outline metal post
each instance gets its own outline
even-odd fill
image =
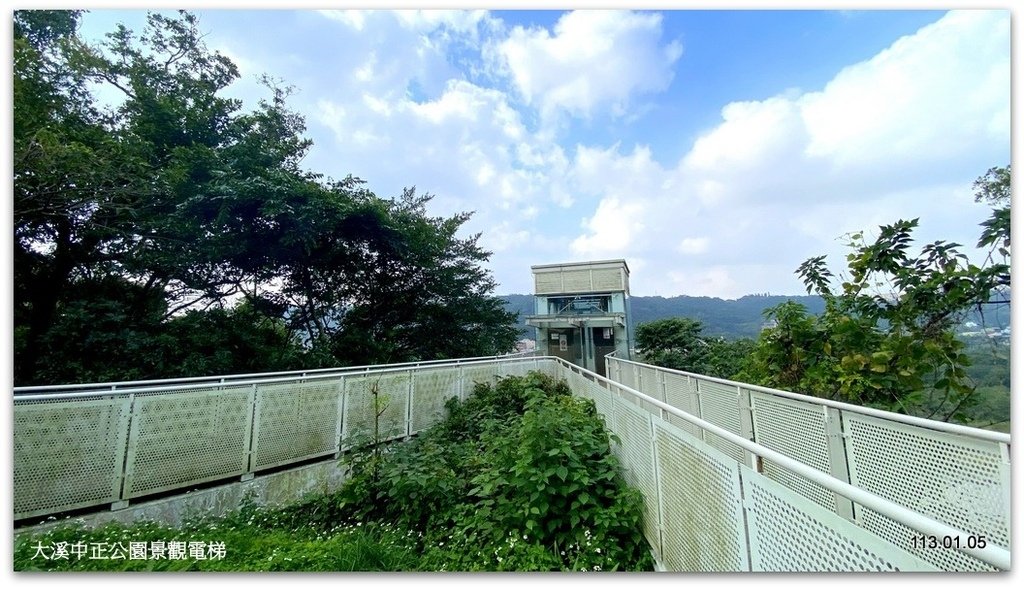
[[[242,481],[252,478],[251,474],[254,468],[255,452],[258,448],[258,436],[260,416],[258,409],[259,398],[257,384],[252,384],[249,392],[248,399],[250,410],[250,419],[248,425],[248,436],[245,461],[245,472],[242,477]],[[244,475],[249,474],[248,479]]]
[[[825,407],[825,424],[830,470],[832,476],[844,482],[850,483],[848,457],[845,442],[845,436],[843,432],[841,411],[837,408],[831,407]],[[851,500],[843,496],[833,492],[835,498],[837,514],[851,521],[855,521],[855,509]]]
[[[736,386],[740,423],[741,435],[752,442],[756,442],[755,436],[754,417],[752,400],[750,391]],[[745,450],[744,453],[748,463],[753,469],[758,470],[759,464],[757,456],[751,452]]]
[[[407,395],[405,417],[405,433],[404,437],[409,438],[412,434],[412,406],[414,390],[414,382],[416,373],[413,369],[408,370],[409,380],[407,391]]]
[[[342,438],[344,431],[343,427],[344,419],[344,410],[345,396],[344,392],[345,378],[343,376],[339,378],[336,395],[337,407],[338,408],[334,451],[335,449],[334,457],[335,461],[341,457]]]

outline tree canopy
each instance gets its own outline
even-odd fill
[[[514,318],[493,295],[494,281],[482,265],[491,255],[476,244],[480,235],[459,237],[469,213],[446,218],[428,216],[429,196],[410,188],[394,199],[376,196],[356,177],[335,180],[301,168],[310,146],[303,118],[288,107],[289,87],[264,79],[268,95],[251,112],[222,93],[240,74],[229,58],[205,47],[196,16],[183,11],[172,17],[152,14],[140,35],[120,26],[101,43],[91,46],[76,34],[80,12],[33,10],[14,14],[14,276],[15,380],[17,384],[140,378],[442,358],[506,352],[515,340]],[[119,97],[111,103],[96,99],[98,87]]]
[[[746,338],[731,340],[703,335],[704,326],[701,322],[690,318],[677,317],[657,320],[640,324],[637,329],[636,344],[645,362],[672,369],[723,378],[733,378],[741,369],[754,344],[753,340]]]
[[[809,259],[796,270],[810,292],[823,297],[827,306],[820,316],[809,315],[801,305],[784,303],[767,311],[777,326],[763,333],[742,376],[754,383],[944,420],[963,419],[976,389],[965,368],[971,363],[953,329],[968,312],[995,303],[1006,304],[1010,279],[1009,189],[1010,167],[991,169],[974,184],[978,201],[1005,205],[995,209],[984,224],[978,247],[992,247],[988,257],[980,266],[969,261],[960,244],[940,240],[912,251],[913,233],[919,220],[903,220],[881,227],[876,239],[868,240],[862,232],[849,235],[848,271],[839,277],[827,268],[824,255]]]

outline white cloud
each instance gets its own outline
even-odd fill
[[[904,38],[874,58],[841,70],[823,90],[802,95],[792,92],[758,101],[734,102],[722,108],[722,122],[698,138],[676,167],[661,166],[649,148],[638,146],[623,154],[618,147],[577,146],[570,179],[577,193],[600,203],[586,224],[587,232],[572,243],[577,255],[643,256],[650,262],[644,290],[699,295],[737,296],[757,290],[797,294],[804,290],[793,273],[798,264],[812,255],[827,254],[837,268],[845,267],[843,233],[873,229],[901,218],[923,217],[916,235],[919,245],[940,238],[973,246],[986,211],[971,198],[970,181],[1009,154],[1009,80],[1008,13],[951,13],[933,25]]]
[[[475,37],[480,23],[488,18],[487,10],[397,10],[392,12],[404,27],[420,32],[428,32],[441,27],[446,27],[452,30]]]
[[[971,201],[970,182],[990,166],[1004,163],[1009,153],[1009,13],[954,12],[869,59],[836,72],[833,81],[810,93],[791,92],[724,105],[719,122],[698,137],[685,154],[668,162],[658,145],[582,142],[544,117],[626,113],[619,126],[637,109],[637,97],[669,86],[680,47],[663,40],[659,15],[586,11],[564,15],[553,29],[488,29],[489,17],[378,13],[349,18],[363,27],[336,73],[337,87],[314,94],[316,114],[309,119],[336,140],[318,141],[317,157],[373,182],[373,191],[387,197],[409,184],[437,195],[430,214],[476,211],[465,232],[484,232],[480,243],[496,253],[490,262],[503,292],[529,292],[529,265],[575,259],[625,258],[629,261],[635,294],[735,296],[752,292],[803,293],[793,270],[807,257],[826,253],[838,268],[844,266],[840,234],[922,215],[919,243],[944,238],[973,245],[985,210]],[[475,37],[505,66],[511,90],[451,65],[451,45]],[[311,169],[329,168],[311,161]]]
[[[491,227],[481,236],[480,245],[485,249],[494,252],[503,252],[512,249],[520,248],[526,245],[532,237],[528,230],[514,228],[512,224],[506,221]]]
[[[690,255],[702,254],[708,251],[710,240],[705,237],[700,237],[696,238],[688,237],[680,241],[676,249],[680,253]]]
[[[653,158],[649,146],[635,145],[631,154],[621,155],[617,144],[606,149],[577,145],[571,173],[574,188],[584,194],[599,195],[613,193],[622,194],[631,199],[645,199],[662,192],[673,184],[673,179]]]
[[[763,165],[765,161],[781,153],[787,153],[802,140],[803,131],[799,116],[799,109],[793,101],[780,97],[776,97],[763,101],[739,102],[731,103],[722,109],[723,122],[712,131],[698,138],[685,160],[685,164],[692,172],[713,171],[727,169],[735,171],[750,167]]]
[[[381,10],[346,9],[348,10],[318,10],[317,12],[326,18],[343,23],[359,33],[367,28],[367,23],[372,19],[393,19],[403,28],[418,34],[425,34],[444,28],[476,39],[479,25],[489,19],[488,12],[484,10],[465,10],[415,9]]]
[[[346,112],[344,107],[327,100],[318,100],[316,107],[316,116],[317,120],[332,130],[339,137],[345,134],[346,128],[344,125]]]
[[[587,118],[602,107],[621,114],[633,95],[667,89],[673,77],[672,67],[683,51],[677,40],[661,46],[661,15],[623,11],[581,10],[563,15],[554,27],[554,34],[543,28],[524,28],[518,25],[495,49],[496,56],[526,102],[539,107],[544,114],[549,116],[560,111]]]
[[[319,10],[318,13],[332,20],[341,22],[357,31],[362,31],[366,22],[367,16],[373,11],[352,9],[346,10]]]
[[[577,237],[571,244],[572,251],[578,256],[623,256],[631,245],[636,235],[645,228],[641,218],[644,212],[644,205],[637,201],[625,201],[616,196],[612,196],[601,201],[592,217],[584,221],[583,225],[589,230],[589,234]]]
[[[736,280],[731,277],[729,269],[725,267],[717,266],[708,269],[692,272],[669,271],[668,276],[671,292],[682,292],[691,296],[716,296],[737,297],[747,293],[741,293],[736,289],[739,285]]]
[[[844,69],[820,92],[807,95],[799,103],[811,138],[806,150],[809,155],[830,157],[837,165],[854,165],[867,161],[883,161],[895,157],[947,157],[966,148],[994,141],[1006,141],[1009,127],[1010,91],[1009,13],[1004,11],[968,11],[954,11],[939,21],[901,40],[869,60]]]
[[[369,93],[363,93],[362,100],[365,106],[371,111],[386,118],[390,116],[392,111],[392,107],[388,100],[380,98]]]
[[[373,79],[375,72],[375,68],[377,60],[375,52],[371,52],[368,58],[363,65],[356,69],[353,76],[360,82],[367,82]]]
[[[417,100],[407,94],[366,92],[341,104],[326,102],[319,107],[319,119],[333,131],[332,157],[359,163],[351,170],[354,175],[374,180],[375,189],[382,195],[396,194],[407,184],[416,182],[420,190],[438,194],[431,207],[435,215],[466,211],[477,212],[466,227],[468,232],[484,231],[488,247],[496,251],[509,251],[512,237],[520,238],[530,228],[506,224],[513,219],[518,223],[532,223],[541,218],[548,207],[565,204],[572,196],[564,181],[569,163],[560,146],[531,132],[503,92],[460,79],[449,79],[438,97]],[[378,63],[383,69],[390,66],[385,53],[377,49]],[[487,237],[489,231],[500,231],[502,236]]]

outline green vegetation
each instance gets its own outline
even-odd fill
[[[824,311],[824,302],[819,296],[790,296],[759,294],[753,294],[734,299],[680,295],[671,297],[630,295],[631,308],[630,329],[635,334],[639,325],[662,319],[683,317],[699,321],[706,336],[719,337],[729,340],[748,338],[757,338],[764,324],[764,310],[790,300],[806,305],[810,313],[816,314]],[[534,328],[525,325],[525,316],[534,314],[534,295],[510,294],[501,296],[507,310],[519,314],[518,329],[527,337],[535,337]]]
[[[416,549],[417,541],[410,532],[391,526],[340,525],[329,529],[309,529],[301,526],[291,527],[280,522],[280,511],[262,510],[247,506],[226,518],[193,521],[178,528],[147,522],[131,525],[109,524],[91,531],[68,525],[37,537],[16,540],[14,550],[14,571],[334,571],[393,571],[416,570],[418,558]],[[165,547],[175,542],[189,544],[224,543],[223,558],[206,546],[201,560],[188,553],[181,558],[166,554],[161,559],[153,558],[152,543],[162,543]],[[131,553],[133,543],[145,547],[144,557]],[[57,551],[67,556],[53,558]]]
[[[968,425],[986,428],[1006,433],[1010,433],[1011,404],[1010,371],[1010,347],[986,341],[982,342],[969,340],[965,352],[971,360],[971,364],[966,368],[969,377],[977,388],[968,411]]]
[[[612,440],[590,401],[572,397],[566,384],[539,373],[501,379],[496,386],[478,385],[467,401],[449,400],[445,419],[410,441],[383,446],[367,440],[351,453],[352,478],[335,494],[314,497],[280,510],[260,510],[249,505],[226,519],[196,521],[176,530],[152,524],[106,527],[91,531],[67,527],[38,537],[21,537],[15,544],[14,570],[47,569],[74,570],[340,570],[468,571],[651,570],[654,564],[642,533],[642,496],[622,481],[617,458],[610,451]],[[224,559],[142,560],[45,559],[36,555],[37,546],[52,547],[56,542],[124,544],[156,541],[225,542]]]
[[[330,179],[300,166],[311,145],[303,119],[287,107],[290,89],[266,79],[267,97],[249,113],[222,92],[240,76],[237,67],[226,57],[205,47],[196,17],[183,11],[176,16],[151,15],[141,35],[119,26],[100,45],[89,46],[76,34],[80,11],[27,10],[14,12],[13,76],[14,376],[16,385],[171,377],[462,357],[507,352],[515,341],[514,318],[492,294],[495,282],[482,265],[491,255],[476,244],[478,236],[456,237],[470,214],[437,219],[425,213],[430,197],[408,189],[394,198],[377,197],[358,178]]]
[[[1010,281],[1009,250],[1009,168],[991,170],[976,183],[979,199],[1005,203],[984,224],[978,247],[990,247],[990,254],[983,267],[970,263],[958,244],[941,241],[926,245],[914,256],[909,249],[917,219],[883,226],[873,243],[857,232],[849,237],[848,274],[838,279],[825,265],[824,255],[807,260],[797,270],[810,292],[815,292],[827,302],[824,314],[812,317],[799,304],[787,303],[771,309],[767,315],[778,325],[762,334],[743,376],[751,382],[935,419],[969,421],[977,387],[966,373],[971,361],[955,331],[970,310],[990,303],[1001,304]]]
[[[642,352],[644,361],[658,366],[716,377],[731,379],[741,371],[754,346],[754,341],[747,338],[730,340],[720,337],[702,336],[703,326],[699,321],[687,318],[671,318],[640,324],[636,333],[636,348]]]
[[[824,301],[824,310],[816,315],[796,301],[786,301],[764,311],[771,327],[762,331],[756,343],[702,337],[703,324],[690,318],[665,319],[639,325],[636,341],[646,361],[661,366],[726,378],[919,416],[1009,430],[1009,350],[994,342],[988,345],[969,344],[956,334],[964,322],[1008,309],[1010,276],[1010,168],[992,168],[975,182],[976,201],[996,205],[989,219],[983,223],[977,247],[988,249],[988,256],[980,267],[970,262],[959,244],[940,241],[923,246],[917,254],[911,253],[912,233],[918,220],[901,221],[881,227],[877,238],[869,242],[861,232],[849,236],[848,272],[838,277],[826,267],[824,255],[807,260],[796,270],[809,291]]]

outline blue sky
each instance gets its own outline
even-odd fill
[[[265,73],[296,87],[289,104],[304,115],[315,146],[304,162],[309,169],[334,177],[359,176],[380,196],[397,196],[406,185],[436,195],[429,208],[436,216],[475,210],[465,234],[481,232],[500,294],[532,292],[530,265],[576,260],[625,258],[630,265],[632,294],[737,297],[750,293],[803,294],[794,270],[806,258],[827,253],[834,270],[843,264],[842,234],[920,216],[919,245],[941,238],[973,245],[989,209],[973,202],[971,183],[991,166],[1010,164],[1010,13],[1006,11],[804,11],[689,10],[625,11],[387,11],[197,10],[208,46],[233,58],[243,75],[228,91],[251,105],[268,93],[255,81]],[[97,41],[118,22],[140,31],[145,14],[142,10],[94,9],[84,19],[81,33]]]

